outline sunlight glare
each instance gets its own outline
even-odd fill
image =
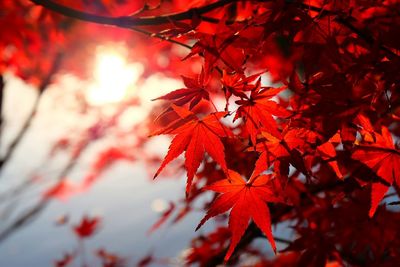
[[[138,63],[127,63],[125,59],[125,54],[123,50],[111,49],[99,49],[97,53],[94,69],[94,82],[89,86],[87,94],[87,99],[90,104],[97,105],[120,102],[127,96],[130,90],[143,72],[143,66]]]

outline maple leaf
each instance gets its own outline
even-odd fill
[[[245,55],[243,49],[239,49],[233,45],[234,41],[238,39],[238,35],[230,33],[221,33],[217,35],[210,34],[206,33],[196,33],[193,37],[198,40],[193,46],[190,53],[182,60],[185,60],[197,54],[204,56],[204,67],[206,73],[210,73],[214,66],[218,64],[218,61],[221,61],[227,67],[232,71],[243,73],[243,64],[245,61]]]
[[[226,179],[219,181],[206,187],[207,190],[211,190],[222,194],[217,197],[210,207],[205,216],[196,228],[197,231],[208,219],[232,209],[229,216],[229,227],[232,236],[230,245],[227,253],[224,261],[228,261],[248,226],[250,218],[259,227],[268,239],[274,251],[276,252],[276,246],[272,235],[270,213],[266,202],[284,202],[283,198],[278,195],[273,183],[271,175],[261,175],[253,178],[246,182],[239,173],[228,169],[228,175]]]
[[[199,120],[193,113],[186,109],[175,105],[172,105],[173,110],[184,119],[186,119],[184,124],[180,124],[180,119],[172,125],[168,126],[163,130],[157,132],[157,134],[176,134],[171,143],[168,152],[154,177],[157,177],[162,170],[166,165],[185,151],[185,167],[187,171],[187,179],[186,193],[188,194],[190,190],[193,178],[203,159],[204,152],[206,152],[220,165],[222,169],[226,171],[227,167],[224,156],[224,146],[219,137],[225,137],[232,134],[227,128],[222,125],[219,119],[223,117],[227,113],[223,112],[213,113]],[[180,127],[175,128],[176,124]]]
[[[244,92],[246,91],[250,91],[255,89],[256,85],[252,84],[252,82],[256,80],[260,75],[262,73],[259,73],[252,75],[248,77],[241,73],[229,73],[225,70],[223,70],[223,74],[222,77],[221,82],[225,90],[226,99],[228,99],[233,95],[243,98],[247,97]]]
[[[262,131],[262,135],[265,139],[258,143],[254,146],[247,149],[250,151],[256,150],[255,151],[261,152],[255,164],[255,167],[251,177],[260,175],[261,173],[269,168],[276,158],[289,156],[289,149],[286,144],[285,148],[285,139],[281,140],[270,134],[266,132]]]
[[[249,98],[236,101],[240,106],[236,113],[234,120],[242,117],[244,122],[244,127],[253,144],[255,144],[257,135],[259,132],[260,128],[265,128],[266,131],[279,138],[281,135],[278,129],[278,125],[272,115],[283,117],[288,117],[291,113],[277,103],[271,100],[270,99],[285,89],[285,87],[277,88],[271,88],[261,87],[260,80],[258,80],[256,89],[252,91]]]
[[[153,100],[168,100],[172,101],[176,105],[181,106],[189,102],[190,102],[189,109],[193,109],[202,99],[209,100],[209,94],[207,90],[208,79],[205,74],[203,68],[200,74],[197,79],[193,79],[188,77],[182,76],[183,81],[186,88],[178,89],[158,98]]]
[[[252,176],[257,176],[270,167],[273,162],[277,159],[287,157],[291,157],[294,162],[295,158],[295,155],[293,151],[295,149],[304,149],[308,143],[315,143],[317,136],[314,132],[303,128],[295,128],[287,130],[285,129],[282,133],[282,139],[278,138],[267,132],[262,129],[261,134],[262,137],[259,141],[254,147],[251,147],[247,150],[251,151],[255,150],[261,153],[255,164],[255,167]],[[295,164],[293,161],[293,166]]]
[[[100,222],[100,219],[96,217],[90,218],[86,216],[85,215],[79,224],[73,227],[73,229],[76,235],[80,238],[85,238],[89,237],[94,234],[98,227]]]
[[[375,133],[376,142],[368,145],[358,145],[352,155],[352,158],[361,162],[375,172],[384,181],[372,182],[371,203],[371,207],[369,213],[369,217],[373,216],[380,202],[394,181],[400,187],[400,153],[396,148],[393,143],[392,137],[389,131],[386,127],[382,127],[382,135]]]

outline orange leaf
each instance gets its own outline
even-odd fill
[[[162,170],[166,165],[185,151],[185,167],[187,171],[187,182],[186,193],[189,193],[193,178],[203,159],[204,152],[207,152],[221,167],[225,172],[227,168],[224,155],[224,146],[219,137],[225,137],[231,134],[229,130],[220,123],[219,119],[225,115],[225,112],[220,112],[211,114],[200,120],[192,113],[190,111],[183,108],[172,105],[172,108],[181,114],[185,114],[184,118],[192,118],[176,128],[172,130],[169,126],[165,131],[161,131],[157,134],[171,133],[176,135],[173,139],[170,145],[169,150],[161,165],[153,178],[157,177]]]
[[[229,259],[238,243],[248,227],[249,220],[252,219],[255,223],[262,231],[268,239],[274,251],[276,252],[276,248],[271,229],[270,212],[266,202],[284,202],[283,198],[277,194],[276,189],[273,185],[271,179],[271,175],[263,175],[253,178],[247,182],[236,172],[228,169],[228,175],[229,179],[225,179],[217,182],[205,188],[220,193],[221,193],[212,204],[204,218],[200,222],[196,229],[197,231],[208,219],[225,212],[231,209],[229,220],[229,228],[231,232],[231,243],[225,258],[225,262]]]
[[[277,103],[269,99],[275,96],[283,90],[287,88],[283,87],[279,88],[262,88],[258,86],[261,89],[253,90],[249,100],[239,100],[235,102],[240,105],[234,120],[242,118],[244,123],[244,127],[253,144],[255,144],[257,135],[260,131],[261,128],[263,128],[276,137],[280,138],[281,136],[280,132],[278,129],[278,125],[272,115],[283,117],[288,117],[291,113]]]

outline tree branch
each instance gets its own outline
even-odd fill
[[[0,243],[9,237],[13,233],[33,221],[36,217],[40,215],[43,210],[50,204],[50,199],[43,197],[36,203],[30,207],[26,208],[10,225],[0,232]],[[81,152],[77,158],[71,158],[58,175],[56,181],[60,181],[64,180],[75,167],[82,153]]]
[[[183,12],[164,15],[157,16],[141,17],[123,16],[117,17],[103,16],[81,11],[56,3],[51,0],[31,0],[31,2],[68,17],[95,23],[116,26],[123,28],[131,28],[137,26],[143,26],[160,25],[176,21],[192,19],[195,14],[200,16],[207,13],[231,3],[239,1],[240,0],[221,0],[199,8],[192,8]]]
[[[140,28],[132,27],[131,29],[135,31],[139,32],[146,35],[150,37],[154,37],[159,39],[162,40],[184,47],[188,49],[192,49],[192,46],[186,44],[175,40],[167,37],[161,34],[157,33],[153,33]]]
[[[165,37],[160,34],[153,34],[134,27],[141,26],[161,25],[169,23],[172,21],[186,20],[190,19],[195,15],[199,15],[202,19],[215,23],[219,20],[216,19],[202,16],[202,15],[229,4],[241,1],[239,0],[222,0],[197,8],[192,8],[184,12],[155,16],[141,17],[123,16],[117,17],[103,16],[81,11],[56,3],[51,0],[31,0],[31,2],[68,17],[99,24],[109,25],[126,28],[152,36],[189,48],[191,47],[177,41]],[[286,0],[285,3],[296,5],[300,8],[311,10],[326,15],[336,16],[336,21],[344,26],[351,31],[356,34],[367,43],[372,46],[377,43],[376,42],[375,38],[369,33],[356,28],[349,20],[356,19],[350,15],[345,16],[336,12],[313,6],[302,3],[297,3],[290,0]],[[382,44],[378,44],[378,47],[390,57],[398,56],[397,54]]]

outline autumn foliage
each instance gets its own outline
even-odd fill
[[[400,261],[400,214],[398,209],[400,192],[400,151],[396,143],[400,135],[400,2],[395,0],[298,0],[244,1],[235,0],[167,1],[87,1],[22,0],[0,2],[0,24],[12,23],[14,30],[7,32],[1,25],[0,56],[0,71],[11,71],[25,80],[40,84],[49,72],[68,71],[84,77],[88,73],[83,64],[74,64],[83,52],[111,37],[131,45],[130,59],[144,63],[145,69],[142,80],[155,71],[182,80],[182,88],[169,88],[170,92],[153,100],[158,104],[140,128],[147,131],[133,147],[111,148],[86,179],[85,188],[95,181],[110,160],[136,160],[149,137],[164,135],[170,137],[170,146],[164,158],[153,158],[145,153],[140,154],[149,164],[156,179],[169,169],[169,173],[186,173],[186,193],[182,192],[182,200],[170,206],[150,232],[164,224],[176,222],[197,208],[194,203],[205,195],[213,195],[212,199],[204,204],[204,218],[192,228],[199,231],[183,261],[188,265],[213,266],[224,263],[242,266],[396,266]],[[82,240],[93,234],[99,221],[85,217],[73,230]],[[104,251],[98,251],[104,262],[112,262],[112,255]],[[111,120],[103,123],[102,130],[119,126]],[[202,232],[202,224],[215,225],[215,231]],[[59,187],[47,192],[47,198],[56,197]],[[39,61],[29,58],[33,50],[41,55]],[[56,266],[68,266],[68,256]],[[95,138],[100,138],[108,132],[99,131]],[[162,65],[159,57],[168,57]],[[286,231],[272,231],[283,227]],[[45,31],[47,36],[37,34]]]

